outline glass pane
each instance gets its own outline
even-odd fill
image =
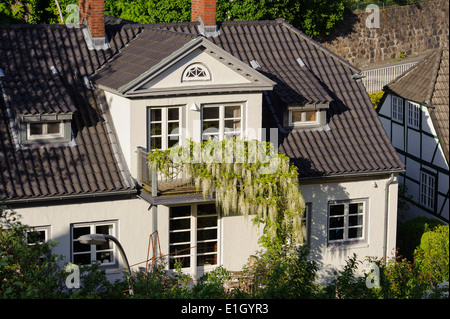
[[[162,124],[158,123],[152,123],[151,125],[151,129],[150,134],[153,136],[157,135],[161,135],[162,133]]]
[[[151,139],[151,143],[150,148],[153,149],[161,149],[162,147],[162,141],[161,137],[152,137]]]
[[[169,108],[168,111],[168,120],[170,121],[175,120],[179,120],[179,108]]]
[[[316,111],[306,111],[305,113],[306,115],[306,119],[304,120],[309,121],[316,121]]]
[[[203,119],[219,119],[219,107],[204,107],[203,110]]]
[[[179,124],[178,122],[174,122],[172,123],[168,123],[168,134],[178,134],[179,132]]]
[[[181,267],[183,268],[190,267],[190,257],[180,257],[178,258],[170,258],[170,269],[174,269],[176,264],[177,263],[181,263]]]
[[[161,111],[163,110],[159,109],[151,109],[151,119],[152,123],[154,121],[160,121],[162,120]]]
[[[186,242],[190,242],[190,229],[189,231],[185,231],[179,232],[170,233],[170,243]]]
[[[344,233],[343,229],[336,229],[334,230],[330,230],[329,233],[329,240],[339,240],[343,239],[343,233]]]
[[[78,241],[74,241],[73,244],[73,251],[76,252],[87,252],[91,250],[91,245],[86,244],[82,244]]]
[[[202,204],[197,206],[197,216],[205,215],[216,214],[216,208],[215,204]]]
[[[241,126],[241,121],[239,120],[225,120],[225,133],[228,129],[228,131],[232,131],[239,130]]]
[[[197,258],[197,265],[200,266],[209,265],[213,265],[217,264],[217,255],[215,254],[211,254],[213,255],[209,255],[199,256]]]
[[[229,139],[234,138],[239,139],[240,137],[240,133],[225,133],[224,139]]]
[[[90,227],[88,226],[86,227],[74,227],[73,230],[73,239],[77,239],[81,236],[83,235],[90,234]]]
[[[349,204],[349,213],[350,215],[357,214],[362,214],[363,212],[363,203],[355,203],[353,204]]]
[[[170,207],[170,218],[188,216],[190,216],[191,212],[191,207],[189,206],[179,206],[175,207]]]
[[[225,109],[225,118],[236,118],[241,116],[240,107],[241,106],[226,106]]]
[[[217,134],[208,134],[210,135],[203,134],[202,136],[202,140],[205,141],[213,141],[211,140],[218,141],[219,139],[219,135]]]
[[[350,216],[349,219],[349,226],[358,226],[363,224],[363,216],[361,215],[358,215],[354,216]]]
[[[355,228],[349,228],[348,233],[349,238],[361,238],[362,236],[362,227],[357,227]]]
[[[60,127],[61,127],[60,123],[48,123],[47,126],[47,133],[50,134],[59,134],[60,132]]]
[[[102,263],[109,263],[113,262],[113,253],[109,251],[107,252],[98,252],[96,255],[96,260],[101,262]]]
[[[336,217],[338,218],[332,217],[334,218],[330,218],[330,226],[328,227],[333,228],[344,227],[344,217]]]
[[[302,120],[302,111],[291,111],[292,118],[292,122],[301,122]]]
[[[199,243],[197,246],[197,253],[199,254],[206,253],[217,252],[217,242],[215,241],[213,242]]]
[[[210,230],[197,230],[197,240],[199,241],[208,240],[217,239],[217,229],[212,229]]]
[[[343,204],[341,205],[331,205],[330,208],[330,216],[343,215],[344,215],[344,206]]]
[[[178,245],[170,245],[170,253],[174,255],[171,256],[184,255],[189,255],[190,253],[190,244],[184,244],[180,245],[176,244]]]
[[[179,137],[175,136],[170,136],[168,140],[168,147],[172,147],[178,144],[179,140]]]
[[[218,132],[219,130],[219,121],[203,121],[202,125],[203,131],[203,133],[211,133]]]
[[[73,256],[73,263],[76,264],[82,264],[87,265],[91,263],[91,259],[90,254],[77,254]]]
[[[39,135],[43,134],[43,124],[41,123],[30,123],[30,135]]]
[[[211,216],[213,217],[204,217],[198,218],[197,222],[197,226],[198,228],[213,227],[217,226],[217,217],[215,216]]]
[[[109,224],[111,225],[104,225],[96,226],[96,233],[99,234],[112,235],[113,229],[113,225]]]
[[[184,219],[180,219],[170,220],[170,228],[171,230],[175,230],[190,229],[190,218],[186,218]]]
[[[31,231],[27,233],[27,243],[30,244],[36,244],[45,242],[45,237],[46,234],[44,230],[40,231]]]

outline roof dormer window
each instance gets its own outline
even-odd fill
[[[197,81],[207,81],[211,80],[211,76],[209,71],[206,67],[206,66],[200,63],[194,63],[187,67],[183,73],[182,82]]]
[[[312,105],[293,106],[289,106],[286,113],[284,125],[286,127],[298,129],[313,129],[320,128],[326,126],[326,111],[328,108],[328,104],[310,104]]]
[[[40,122],[36,123],[27,123],[27,135],[28,139],[40,139],[55,138],[59,138],[63,137],[63,124],[62,120],[57,122],[52,122],[44,123]]]
[[[71,124],[72,114],[47,114],[43,115],[22,115],[18,117],[19,133],[19,140],[22,145],[58,143],[65,143],[70,142],[72,137]]]

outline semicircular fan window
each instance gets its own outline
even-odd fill
[[[195,63],[187,67],[183,74],[182,80],[183,82],[190,81],[207,81],[211,80],[211,77],[209,72],[207,68],[203,65],[199,63]]]

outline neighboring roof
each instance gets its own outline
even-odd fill
[[[104,51],[88,50],[81,30],[64,26],[18,25],[15,26],[0,26],[0,66],[5,76],[0,78],[4,95],[0,99],[0,200],[17,200],[44,199],[70,195],[99,195],[114,192],[126,192],[134,190],[127,169],[122,162],[101,107],[101,103],[107,104],[100,92],[87,89],[83,77],[91,74],[135,36],[135,28],[108,29],[111,49]],[[18,147],[10,124],[13,119],[13,111],[24,114],[73,112],[72,128],[74,141],[69,145],[52,145],[37,147]],[[58,71],[55,75],[52,66]]]
[[[449,49],[440,49],[434,51],[425,59],[384,87],[384,91],[403,97],[403,98],[427,105],[432,107],[430,110],[430,116],[447,160],[449,162],[449,64]]]
[[[266,127],[278,127],[277,122],[284,107],[282,102],[289,103],[316,102],[331,101],[327,114],[329,130],[294,130],[281,133],[279,139],[280,145],[279,150],[289,156],[297,165],[302,178],[351,174],[369,173],[402,170],[404,166],[387,136],[378,117],[362,82],[351,77],[360,71],[280,18],[274,21],[256,21],[222,22],[219,26],[220,35],[210,40],[245,63],[255,60],[262,66],[258,70],[264,75],[278,83],[274,88],[273,94],[266,94],[273,105],[268,104],[269,99],[265,99],[263,120]],[[195,24],[172,24],[152,25],[174,31],[196,32]],[[303,68],[297,61],[298,57],[305,63]]]

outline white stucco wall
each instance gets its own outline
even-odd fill
[[[386,208],[385,199],[387,178],[376,178],[372,180],[310,185],[299,185],[306,203],[311,203],[310,227],[311,231],[310,239],[311,258],[318,262],[320,269],[319,274],[322,281],[328,281],[333,274],[333,270],[338,269],[344,265],[347,259],[355,253],[359,260],[363,261],[368,256],[384,257],[385,252],[388,257],[394,256],[396,245],[397,207],[397,197],[398,187],[396,178],[389,188],[387,244],[385,251],[383,247],[385,232],[385,216]],[[365,215],[365,237],[363,242],[337,245],[328,242],[327,226],[328,222],[328,205],[331,200],[365,200],[367,204]]]
[[[64,256],[66,262],[70,262],[71,242],[71,225],[79,223],[99,222],[108,221],[117,222],[116,237],[124,248],[130,265],[146,260],[148,241],[148,237],[152,231],[152,220],[151,211],[148,211],[149,204],[141,199],[135,198],[136,199],[118,200],[104,200],[87,203],[81,203],[72,202],[64,204],[53,203],[45,206],[26,208],[15,208],[14,210],[21,215],[21,223],[34,227],[49,226],[50,232],[50,240],[57,242],[59,244],[51,251],[55,254]],[[122,276],[121,272],[116,271],[124,266],[123,262],[117,250],[116,249],[115,254],[119,262],[119,267],[107,267],[106,271],[109,277],[113,280]],[[140,265],[145,267],[145,263],[132,268],[136,271]]]

